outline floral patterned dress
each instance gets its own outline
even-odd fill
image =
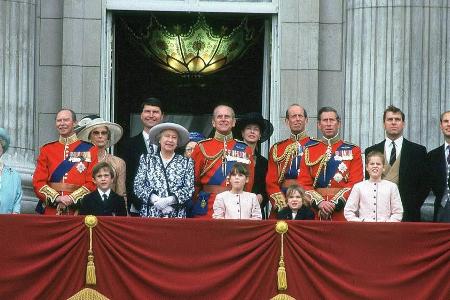
[[[165,167],[159,151],[153,154],[141,155],[139,167],[134,182],[134,192],[137,197],[142,200],[143,205],[140,214],[143,217],[166,218],[186,218],[186,203],[192,196],[194,189],[194,164],[192,159],[176,154]],[[153,193],[161,197],[175,196],[176,203],[172,205],[173,210],[169,213],[165,214],[151,203],[150,198]]]

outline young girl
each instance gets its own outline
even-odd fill
[[[385,160],[383,153],[376,151],[371,151],[366,157],[366,169],[370,177],[369,179],[354,185],[344,209],[344,216],[349,221],[384,222],[401,222],[403,214],[403,209],[399,192],[397,185],[389,181],[381,179]]]
[[[249,180],[249,173],[245,165],[241,163],[235,163],[231,170],[229,177],[229,182],[231,186],[231,190],[217,194],[213,206],[214,211],[212,217],[216,219],[262,219],[261,210],[256,194],[247,192],[244,191],[244,186]]]
[[[314,214],[312,210],[305,206],[306,200],[306,195],[304,189],[299,186],[295,184],[289,187],[286,192],[286,196],[288,204],[287,207],[279,211],[277,215],[277,219],[290,220],[314,220]]]

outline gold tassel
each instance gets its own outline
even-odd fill
[[[86,284],[91,285],[96,285],[96,277],[95,270],[94,257],[91,250],[89,250],[88,260],[86,272]]]
[[[85,224],[89,229],[89,242],[88,259],[86,271],[86,284],[89,285],[96,285],[96,277],[95,270],[94,257],[92,247],[92,232],[93,228],[97,225],[97,219],[94,215],[89,215],[85,217]]]
[[[277,272],[277,283],[278,291],[283,291],[287,290],[287,276],[285,267],[284,256],[284,235],[288,230],[288,224],[284,221],[278,221],[275,228],[276,232],[281,235],[281,250],[279,262],[279,266]],[[286,294],[281,293],[275,296],[270,300],[294,300],[296,299]]]
[[[280,257],[279,266],[277,273],[278,283],[278,290],[286,290],[287,288],[287,279],[285,267],[283,257]]]

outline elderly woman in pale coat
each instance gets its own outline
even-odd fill
[[[142,200],[143,204],[140,213],[141,217],[166,218],[186,218],[186,203],[191,197],[194,190],[194,165],[192,159],[183,156],[175,153],[175,149],[186,145],[189,140],[189,132],[183,127],[174,123],[163,123],[155,126],[149,131],[149,136],[151,141],[159,146],[156,153],[141,156],[140,163],[134,183],[134,190],[137,197]]]
[[[5,164],[2,158],[4,153],[7,151],[10,143],[10,138],[8,134],[4,128],[0,128],[0,214],[16,214],[20,213],[21,206],[22,194],[21,180],[19,174],[13,169],[5,165]]]

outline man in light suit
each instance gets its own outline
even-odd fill
[[[450,111],[442,112],[440,119],[440,127],[445,140],[443,145],[429,152],[427,156],[428,166],[429,173],[427,177],[429,181],[429,186],[435,195],[436,197],[434,207],[434,215],[433,220],[436,222],[450,222],[450,182],[449,178],[450,166]]]
[[[428,192],[426,186],[426,147],[412,142],[403,137],[403,131],[405,124],[405,114],[398,108],[391,105],[384,111],[383,120],[386,133],[386,139],[381,142],[370,147],[365,150],[365,155],[372,151],[376,150],[382,152],[386,158],[386,162],[383,174],[385,179],[397,184],[399,189],[404,212],[402,221],[416,222],[420,221],[420,209]],[[366,179],[368,179],[368,175],[366,171]]]
[[[124,148],[123,158],[126,163],[126,182],[127,196],[130,213],[131,215],[138,216],[142,203],[134,194],[133,188],[134,184],[134,179],[136,175],[139,164],[140,158],[142,154],[150,154],[156,150],[156,146],[150,143],[148,133],[150,129],[161,122],[164,116],[162,108],[162,104],[160,100],[156,98],[147,98],[142,102],[141,107],[142,111],[140,117],[143,127],[143,131],[137,135],[128,139],[125,144],[125,150]]]

